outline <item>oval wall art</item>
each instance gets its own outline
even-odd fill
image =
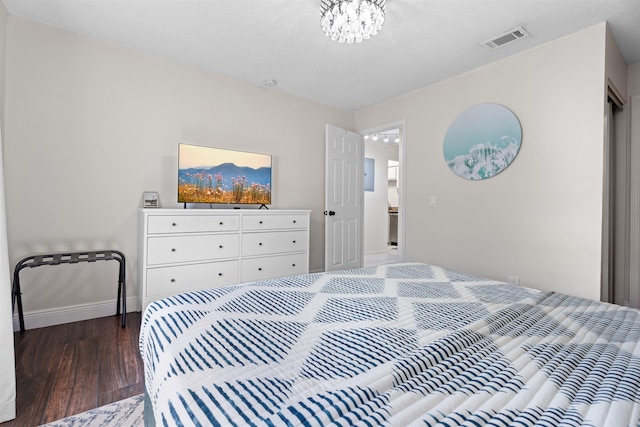
[[[486,103],[473,106],[459,114],[449,127],[444,139],[443,149],[445,159],[449,167],[456,175],[469,180],[480,180],[489,178],[496,175],[508,167],[515,158],[520,148],[522,137],[522,130],[518,119],[514,113],[502,105]]]

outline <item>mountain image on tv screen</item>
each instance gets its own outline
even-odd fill
[[[178,161],[178,202],[183,203],[265,204],[271,204],[271,155],[229,150],[185,144],[179,144]]]

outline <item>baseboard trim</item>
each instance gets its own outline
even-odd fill
[[[367,256],[377,255],[386,254],[388,253],[388,249],[381,249],[383,250],[379,250],[366,252],[364,254],[365,258]]]
[[[116,311],[116,299],[113,300],[55,308],[51,309],[39,310],[24,313],[25,329],[32,329],[103,317],[115,315]],[[126,302],[127,306],[127,312],[138,311],[138,301],[137,297],[128,297]],[[15,332],[20,330],[18,313],[17,310],[13,314],[13,330]]]

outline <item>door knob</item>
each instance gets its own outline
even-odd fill
[[[335,211],[324,211],[324,215],[334,216],[335,215]]]

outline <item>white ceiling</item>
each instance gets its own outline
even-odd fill
[[[387,0],[385,25],[376,36],[359,44],[341,44],[326,37],[320,29],[320,0],[2,0],[10,14],[116,44],[189,62],[223,75],[262,86],[265,79],[273,78],[279,83],[272,89],[346,110],[358,110],[517,53],[606,20],[628,65],[640,62],[640,0]],[[480,43],[522,25],[532,36],[493,50]]]

